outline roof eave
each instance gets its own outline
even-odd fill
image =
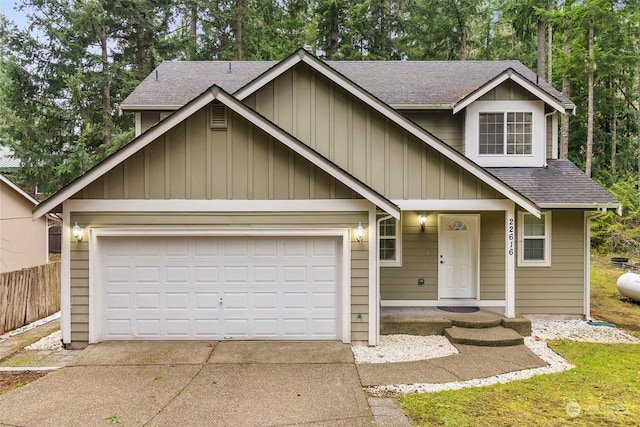
[[[565,104],[557,99],[541,88],[522,76],[511,68],[509,68],[479,88],[456,103],[453,109],[453,113],[455,114],[462,110],[505,81],[511,80],[518,84],[522,87],[527,90],[560,113],[565,114],[570,111]]]
[[[389,104],[390,107],[397,110],[451,110],[454,108],[454,104],[448,103],[449,104],[443,104]]]
[[[606,203],[593,202],[591,203],[538,203],[537,205],[542,209],[568,209],[591,210],[600,210],[604,209],[609,210],[617,210],[621,207],[621,203],[614,203],[610,202]]]
[[[123,111],[174,111],[179,109],[184,105],[159,105],[155,104],[143,105],[137,105],[131,104],[129,105],[122,105],[118,108]]]
[[[2,174],[0,174],[0,181],[4,182],[6,184],[15,191],[30,202],[35,205],[38,205],[39,202],[32,196],[21,188],[16,184]]]

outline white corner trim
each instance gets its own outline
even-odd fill
[[[591,273],[590,269],[591,265],[590,256],[591,235],[590,231],[591,217],[592,217],[590,212],[584,212],[584,284],[584,312],[585,320],[591,320],[590,309],[591,300],[590,296],[591,286],[591,279],[590,281]]]
[[[146,200],[142,199],[124,200],[78,199],[71,199],[65,202],[65,206],[72,212],[210,212],[304,212],[315,211],[319,212],[358,211],[367,211],[371,209],[372,203],[365,199],[274,200],[221,200],[217,199],[211,200],[184,200],[180,199],[158,200]]]
[[[70,247],[70,238],[71,234],[70,219],[71,213],[67,209],[66,202],[63,206],[61,241],[61,310],[60,325],[63,343],[68,345],[71,341],[71,290],[70,269],[71,263],[70,256],[71,252]]]
[[[351,343],[351,228],[317,228],[295,229],[267,228],[228,228],[207,226],[202,228],[194,227],[149,227],[127,228],[105,228],[97,227],[88,229],[89,239],[89,343],[95,343],[100,342],[103,333],[101,329],[102,305],[100,282],[100,237],[163,236],[176,236],[185,237],[196,236],[219,237],[231,236],[252,237],[337,237],[341,239],[341,279],[341,323],[342,343]],[[61,301],[70,305],[70,296]]]
[[[518,249],[517,247],[516,232],[515,205],[512,203],[509,209],[505,213],[505,270],[505,317],[510,318],[515,318],[515,313],[515,255]]]
[[[368,336],[368,344],[371,346],[377,346],[379,343],[379,336],[380,314],[379,310],[380,290],[378,262],[378,234],[376,216],[376,209],[374,208],[369,210],[368,223],[368,258],[369,284],[368,282],[369,302],[368,327],[369,331]]]

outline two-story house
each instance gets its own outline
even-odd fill
[[[302,49],[280,62],[164,62],[145,79],[120,107],[136,116],[136,139],[41,204],[35,211],[36,218],[50,211],[63,212],[63,342],[77,346],[107,340],[228,339],[327,340],[379,342],[380,307],[474,306],[496,311],[508,317],[523,314],[589,316],[589,217],[606,209],[619,209],[619,203],[570,162],[558,159],[558,117],[576,109],[570,101],[517,61],[466,62],[323,62]]]

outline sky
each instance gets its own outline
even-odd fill
[[[15,0],[0,0],[0,13],[4,14],[7,18],[15,23],[20,27],[24,27],[26,24],[26,17],[23,12],[15,11],[14,8]]]

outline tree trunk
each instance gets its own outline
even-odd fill
[[[589,53],[588,76],[588,101],[587,124],[586,158],[585,161],[585,173],[588,177],[592,176],[593,139],[594,104],[594,71],[595,67],[594,58],[594,22],[592,18],[589,22],[589,32],[588,39]]]
[[[243,28],[242,21],[243,14],[242,13],[242,9],[243,5],[242,0],[236,0],[236,15],[235,13],[236,21],[236,29],[235,34],[236,32],[237,54],[237,60],[243,60],[243,36],[242,32]]]
[[[569,133],[569,113],[566,113],[561,116],[560,148],[559,159],[568,159]],[[571,53],[571,42],[568,31],[569,25],[568,19],[566,22],[566,26],[563,37],[563,50],[565,57],[565,61],[568,59]],[[570,79],[568,71],[566,69],[563,74],[562,87],[562,93],[568,100],[570,97]]]
[[[637,148],[636,146],[637,154],[638,180],[638,186],[640,189],[640,64],[639,62],[637,73],[637,89],[638,105],[637,112],[638,110],[637,119]],[[639,25],[638,42],[638,47],[640,51],[640,27]]]
[[[467,52],[467,29],[465,24],[464,23],[460,23],[459,27],[460,31],[460,49],[459,56],[460,60],[466,60]]]
[[[553,76],[552,71],[553,73],[553,29],[552,25],[548,25],[547,44],[547,74],[545,79],[548,83],[552,84],[553,80]]]
[[[616,105],[614,99],[613,108],[613,113],[611,127],[611,161],[610,166],[612,177],[614,180],[616,176],[616,166],[617,144],[617,112]]]
[[[541,18],[538,18],[537,25],[537,74],[541,77],[546,80],[545,72],[546,70],[545,60],[546,30],[546,26],[544,22]],[[539,7],[544,9],[544,0],[539,0]]]
[[[103,21],[101,31],[101,50],[102,70],[104,81],[103,91],[104,99],[103,109],[104,119],[104,129],[103,144],[106,145],[110,143],[111,129],[111,102],[110,83],[111,79],[109,75],[110,71],[109,67],[108,54],[107,27]]]

